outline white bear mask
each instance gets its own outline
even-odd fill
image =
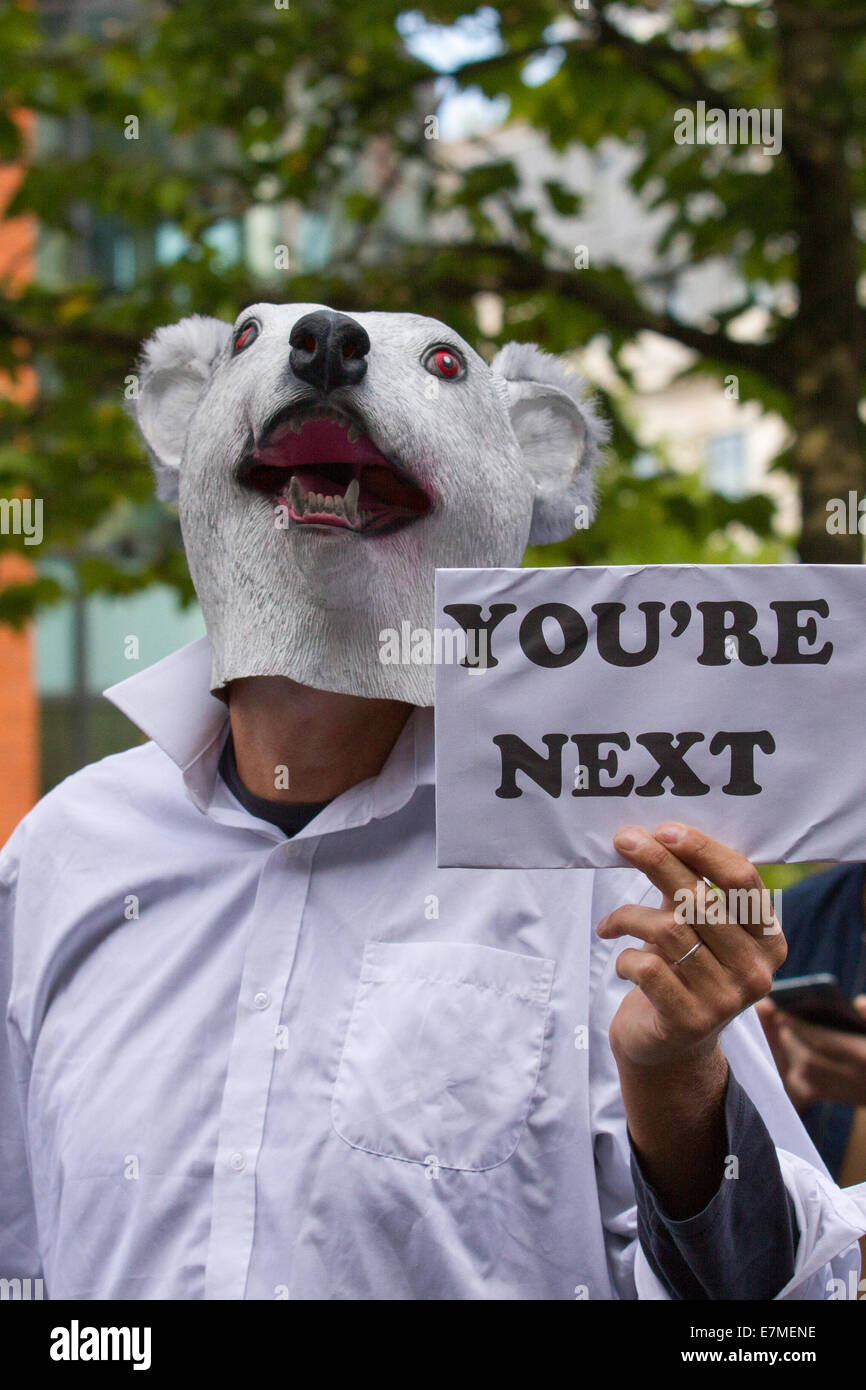
[[[434,702],[431,665],[382,663],[382,632],[433,628],[433,573],[437,567],[517,566],[527,544],[563,539],[575,525],[576,507],[593,508],[593,476],[604,431],[575,378],[533,345],[505,345],[489,366],[452,330],[434,319],[403,313],[340,314],[317,304],[258,304],[245,310],[234,325],[196,315],[159,330],[144,344],[135,416],[155,470],[160,497],[178,500],[185,549],[213,651],[212,690],[244,676],[282,675],[314,688],[425,705]]]

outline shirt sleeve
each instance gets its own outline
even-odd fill
[[[667,1215],[657,1193],[647,1181],[633,1145],[631,1149],[631,1171],[636,1193],[638,1238],[649,1265],[672,1299],[684,1300],[772,1300],[794,1275],[798,1233],[794,1205],[786,1189],[773,1140],[750,1098],[730,1070],[725,1100],[726,1146],[726,1171],[713,1198],[699,1214],[679,1221]]]
[[[792,1208],[796,1247],[795,1266],[790,1278],[771,1297],[784,1301],[847,1299],[861,1294],[858,1237],[866,1232],[866,1183],[842,1190],[832,1181],[785,1092],[754,1009],[749,1009],[725,1028],[720,1040],[731,1071],[766,1127],[775,1149],[775,1158]],[[624,1299],[668,1300],[675,1296],[653,1266],[638,1233],[637,1195],[624,1109],[608,1032],[613,1015],[631,985],[618,978],[615,961],[620,950],[640,943],[624,937],[615,943],[601,942],[594,925],[612,906],[629,901],[657,907],[661,897],[654,888],[641,893],[638,878],[622,878],[619,870],[605,870],[603,878],[604,890],[593,904],[590,964],[591,989],[589,1071],[590,1107],[599,1201],[612,1295]],[[743,1153],[741,1149],[738,1182],[744,1181]]]
[[[8,1022],[7,1011],[12,971],[15,900],[15,867],[7,845],[0,868],[0,996],[2,1003],[0,1034],[0,1174],[0,1274],[8,1280],[38,1279],[42,1276],[24,1125],[24,1087],[20,1067],[20,1050],[15,1047],[18,1036],[13,1024]]]

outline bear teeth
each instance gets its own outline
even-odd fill
[[[352,479],[346,489],[345,495],[328,495],[312,492],[305,493],[296,475],[293,475],[290,481],[287,496],[288,504],[297,516],[326,513],[344,517],[353,526],[366,524],[370,513],[358,511],[360,488],[358,478]]]

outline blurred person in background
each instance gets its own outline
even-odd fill
[[[866,1037],[805,1021],[785,1011],[767,997],[757,1007],[785,1087],[831,1173],[842,1185],[866,1179]],[[780,979],[826,972],[832,974],[860,1013],[866,1018],[866,865],[844,864],[810,876],[784,891],[782,917],[789,955],[778,973]]]

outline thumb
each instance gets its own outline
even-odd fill
[[[768,1025],[773,1026],[775,1022],[774,1016],[778,1014],[777,1006],[773,1003],[769,997],[766,996],[755,1003],[755,1010],[761,1022],[766,1028]],[[862,996],[864,1003],[866,1007],[866,996]]]
[[[855,997],[853,1001],[855,1007],[862,1016],[866,1017],[866,995],[861,994]]]
[[[766,1039],[778,1071],[784,1079],[788,1068],[788,1061],[787,1052],[779,1030],[780,1024],[785,1017],[771,1000],[765,997],[755,1005],[755,1010],[763,1027]]]

